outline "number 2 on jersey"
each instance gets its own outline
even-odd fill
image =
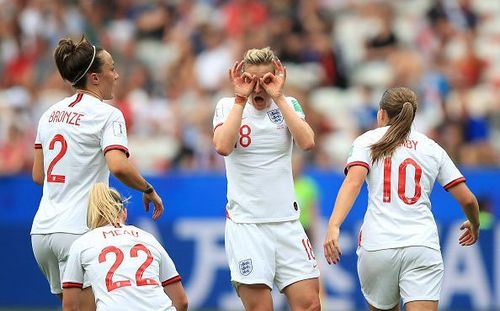
[[[61,183],[65,183],[65,176],[63,175],[58,175],[52,174],[52,171],[57,162],[61,160],[61,159],[65,154],[67,150],[67,143],[65,139],[61,134],[58,134],[54,136],[49,145],[49,150],[54,150],[55,146],[55,143],[58,142],[61,144],[61,148],[58,153],[55,157],[50,163],[48,167],[47,174],[47,182]]]
[[[418,163],[414,160],[410,158],[406,158],[399,166],[398,173],[398,197],[405,203],[409,205],[415,204],[421,196],[421,184],[420,184],[422,173],[422,169]],[[392,159],[388,157],[384,159],[383,186],[383,202],[386,203],[391,202],[391,175]],[[406,197],[406,187],[407,167],[409,166],[413,166],[415,170],[414,182],[415,186],[414,193],[413,197]]]
[[[108,253],[115,253],[115,260],[106,275],[105,281],[108,292],[121,287],[131,286],[131,280],[125,280],[113,281],[112,279],[114,274],[118,268],[122,263],[124,259],[124,255],[123,251],[115,246],[108,246],[103,249],[99,255],[98,259],[100,263],[105,262]],[[146,259],[137,270],[135,274],[135,281],[137,286],[158,285],[158,284],[154,279],[148,278],[143,278],[143,274],[147,268],[153,261],[153,257],[150,251],[147,247],[142,244],[135,244],[130,250],[130,257],[138,257],[138,252],[141,251],[147,254],[147,258]]]

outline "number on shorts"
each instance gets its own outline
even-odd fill
[[[302,239],[302,244],[305,250],[308,257],[308,260],[314,259],[315,261],[315,257],[311,243],[309,239]]]
[[[398,175],[398,197],[405,203],[409,205],[415,204],[419,200],[421,196],[421,184],[420,184],[422,173],[422,169],[418,163],[414,160],[410,158],[406,158],[399,166]],[[384,159],[383,188],[383,202],[387,203],[391,201],[391,175],[392,159],[388,157]],[[406,182],[407,168],[409,165],[413,166],[415,170],[414,182],[415,186],[414,193],[413,197],[406,197]]]
[[[124,259],[124,254],[121,249],[114,246],[108,246],[103,249],[99,255],[98,259],[100,264],[106,261],[106,257],[108,253],[114,253],[116,257],[114,262],[108,271],[106,275],[105,281],[108,292],[121,287],[131,286],[132,285],[130,280],[125,280],[113,281],[113,276],[118,268],[122,263]],[[142,251],[148,255],[146,259],[137,270],[135,274],[135,281],[137,286],[158,285],[158,284],[154,279],[148,278],[143,278],[143,273],[147,268],[153,261],[153,257],[150,251],[147,247],[142,244],[136,244],[131,248],[130,253],[130,257],[138,257],[138,252]]]
[[[54,150],[55,146],[56,141],[57,142],[61,143],[61,148],[57,155],[55,157],[50,163],[48,167],[47,174],[47,182],[61,183],[65,183],[65,176],[63,175],[56,175],[52,174],[52,171],[57,162],[61,160],[61,159],[65,154],[67,150],[67,143],[65,139],[61,134],[58,134],[54,136],[49,145],[49,150]]]

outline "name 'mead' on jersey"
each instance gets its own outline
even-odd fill
[[[109,183],[109,172],[104,155],[107,151],[115,149],[121,150],[128,155],[127,138],[125,123],[122,113],[116,108],[89,95],[78,93],[51,106],[40,118],[34,147],[43,151],[43,161],[45,178],[43,188],[43,194],[32,225],[31,234],[41,234],[59,232],[80,234],[87,231],[86,218],[88,195],[92,185],[98,182]]]

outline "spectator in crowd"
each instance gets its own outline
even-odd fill
[[[83,33],[112,53],[121,72],[121,88],[110,104],[115,105],[125,114],[130,145],[136,150],[146,150],[133,155],[138,167],[145,172],[162,173],[172,169],[209,170],[220,169],[220,163],[206,160],[212,156],[210,144],[193,142],[194,138],[203,136],[202,130],[211,125],[212,112],[218,99],[231,93],[230,86],[221,76],[225,68],[247,49],[254,46],[271,46],[289,70],[287,87],[299,87],[308,94],[305,102],[311,102],[309,109],[322,118],[322,131],[317,132],[315,156],[308,157],[309,164],[341,170],[342,152],[328,146],[333,143],[348,146],[349,140],[363,131],[364,123],[338,122],[338,110],[348,107],[349,113],[341,118],[345,120],[358,118],[355,107],[363,93],[361,86],[369,86],[375,95],[394,85],[406,85],[415,89],[422,100],[416,121],[418,128],[441,143],[443,138],[438,132],[451,121],[465,126],[468,122],[448,116],[449,103],[455,107],[459,102],[455,97],[493,98],[486,112],[478,117],[494,115],[498,110],[498,97],[491,85],[497,78],[496,70],[500,65],[497,55],[499,30],[494,24],[500,14],[492,2],[463,0],[457,1],[379,1],[375,4],[370,2],[281,0],[267,2],[242,0],[220,1],[159,1],[145,2],[129,1],[109,2],[83,1],[78,2],[25,0],[0,2],[0,74],[0,144],[5,143],[10,114],[3,115],[7,94],[19,88],[29,97],[26,107],[28,118],[26,135],[34,135],[38,118],[57,98],[71,95],[72,89],[56,80],[57,74],[51,60],[51,52],[61,36],[75,37]],[[499,147],[493,134],[481,139],[481,148],[490,155],[459,158],[457,163],[471,166],[500,164]],[[184,146],[192,150],[194,160],[190,166],[176,160],[186,154]],[[338,93],[340,98],[329,97],[327,103],[313,100],[326,91]],[[476,141],[462,136],[463,145],[457,149],[475,150]],[[491,118],[482,118],[481,125],[487,132],[495,126]],[[470,104],[473,110],[480,104],[475,101]],[[203,110],[194,123],[191,118]]]

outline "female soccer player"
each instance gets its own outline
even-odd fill
[[[35,144],[33,179],[37,184],[43,185],[43,193],[38,210],[34,218],[31,231],[32,246],[36,261],[49,283],[52,293],[61,296],[62,290],[60,280],[66,261],[69,248],[74,240],[87,231],[86,219],[88,196],[91,186],[98,182],[108,183],[110,172],[127,186],[143,192],[144,208],[148,211],[150,202],[154,204],[153,219],[157,219],[162,214],[164,207],[161,199],[151,186],[128,160],[127,136],[124,117],[118,109],[104,102],[113,98],[116,83],[119,77],[110,54],[106,51],[89,43],[83,38],[78,42],[68,39],[61,39],[54,53],[55,62],[61,76],[75,88],[75,93],[50,107],[40,118]],[[89,288],[82,293],[82,310],[95,310],[91,289]]]
[[[217,152],[225,157],[227,181],[227,216],[225,236],[225,246],[231,273],[231,280],[246,310],[273,310],[271,291],[274,283],[286,296],[292,310],[319,310],[319,272],[311,245],[299,221],[300,210],[295,197],[291,163],[293,141],[302,149],[308,150],[314,147],[314,135],[297,100],[283,95],[283,88],[286,77],[286,69],[268,48],[247,50],[243,61],[236,63],[229,72],[235,96],[221,99],[217,105],[214,118],[214,145]]]
[[[437,310],[443,274],[443,266],[437,229],[431,210],[430,194],[436,179],[459,203],[468,219],[460,226],[464,232],[458,240],[463,247],[476,243],[479,232],[479,213],[477,200],[465,184],[465,179],[444,150],[435,142],[412,128],[417,106],[416,94],[406,87],[389,88],[383,95],[377,117],[379,128],[364,133],[355,140],[349,155],[345,171],[347,175],[338,193],[324,242],[324,255],[329,264],[339,262],[341,254],[339,243],[340,227],[350,210],[365,179],[368,186],[368,206],[359,236],[358,257],[358,272],[362,290],[371,310],[399,310],[399,303],[401,298],[406,310]]]
[[[132,225],[124,225],[128,214],[122,198],[116,190],[109,188],[105,183],[96,183],[90,191],[87,217],[87,224],[91,230],[76,240],[70,248],[69,255],[63,278],[63,311],[69,311],[78,310],[78,302],[84,279],[84,274],[88,276],[90,284],[94,292],[97,310],[156,310],[160,311],[173,310],[187,311],[187,299],[179,275],[176,270],[173,262],[159,242],[150,234]]]

